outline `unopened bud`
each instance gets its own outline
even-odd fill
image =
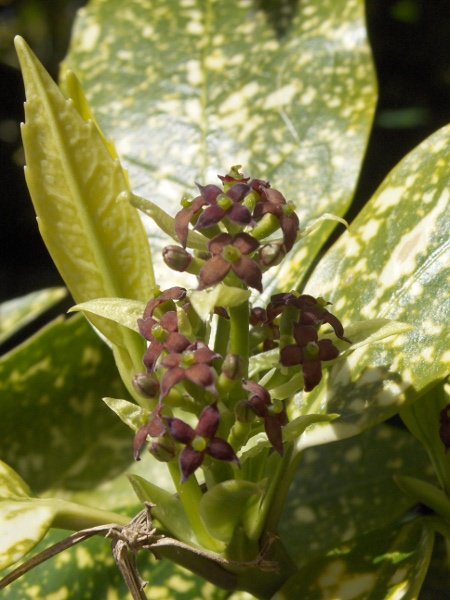
[[[150,454],[154,457],[160,462],[168,462],[174,458],[176,454],[175,442],[167,436],[163,436],[165,437],[157,438],[150,444],[149,449]]]
[[[184,272],[189,266],[192,260],[192,255],[180,246],[172,245],[164,248],[163,253],[163,259],[167,266],[168,266],[173,270],[180,272]]]
[[[284,258],[286,254],[286,249],[282,241],[275,241],[265,244],[260,250],[259,256],[260,258],[260,262],[263,267],[268,268],[278,265]]]
[[[250,424],[255,420],[256,416],[255,412],[251,404],[247,401],[241,401],[236,405],[235,409],[235,413],[237,421],[241,423],[246,423]]]
[[[158,379],[153,375],[146,373],[139,373],[134,376],[133,382],[133,386],[136,390],[142,397],[150,399],[156,397],[159,392],[160,386]]]
[[[225,358],[221,370],[223,375],[228,379],[232,381],[236,381],[241,379],[244,375],[245,369],[245,363],[243,359],[240,355],[234,354],[228,354]]]

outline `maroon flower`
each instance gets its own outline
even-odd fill
[[[199,289],[201,290],[214,285],[222,281],[231,270],[248,286],[256,289],[262,293],[262,273],[259,265],[247,256],[256,251],[259,246],[259,242],[247,233],[239,233],[234,237],[227,233],[221,233],[215,237],[209,242],[208,247],[212,256],[201,269],[199,276]]]
[[[148,424],[141,427],[137,432],[134,439],[134,456],[136,461],[140,461],[140,454],[148,436],[153,437],[163,437],[167,432],[166,427],[161,417],[162,405],[158,405],[151,415],[150,414]]]
[[[261,199],[256,205],[253,214],[253,219],[259,219],[268,214],[273,214],[278,220],[283,234],[285,247],[287,252],[292,248],[295,242],[299,226],[299,220],[292,205],[287,203],[283,195],[277,190],[260,185],[258,190],[261,194]]]
[[[339,351],[330,340],[326,339],[318,340],[318,334],[314,326],[295,323],[293,325],[293,335],[297,344],[285,346],[280,353],[280,361],[282,365],[288,367],[301,364],[305,384],[304,388],[306,392],[312,391],[320,382],[322,377],[322,367],[321,362],[333,360],[339,356]]]
[[[160,402],[164,399],[175,385],[186,379],[214,394],[217,395],[217,391],[215,387],[215,372],[210,365],[214,359],[222,357],[208,348],[203,342],[196,342],[187,346],[182,353],[172,353],[163,358],[159,367],[168,369],[164,374],[161,381],[161,391]]]
[[[159,294],[158,296],[149,301],[144,312],[143,318],[152,317],[155,309],[160,305],[165,302],[169,300],[175,301],[184,299],[186,295],[186,289],[178,286],[173,287],[168,289]]]
[[[240,204],[251,191],[251,187],[245,183],[238,183],[234,185],[225,193],[220,187],[213,185],[202,186],[197,184],[202,197],[209,206],[204,211],[199,218],[195,226],[197,230],[208,228],[220,222],[225,216],[234,223],[241,225],[247,225],[252,221],[252,217],[248,208]]]
[[[325,307],[332,304],[319,297],[317,299],[310,295],[305,294],[298,296],[294,293],[282,293],[273,295],[267,309],[269,322],[276,318],[276,316],[282,312],[284,306],[293,306],[300,310],[299,321],[300,325],[312,325],[318,329],[322,324],[327,323],[331,325],[337,337],[342,340],[351,343],[349,339],[344,336],[344,329],[341,323],[337,317],[329,312]]]
[[[180,452],[179,462],[182,475],[181,483],[185,482],[203,462],[206,454],[216,459],[235,463],[240,467],[240,462],[233,449],[228,442],[215,436],[220,423],[221,416],[217,407],[216,402],[215,404],[206,407],[202,412],[195,430],[183,421],[177,418],[169,418],[165,419],[167,424],[169,433],[174,440],[185,445],[185,448]]]
[[[248,405],[250,405],[257,416],[263,419],[266,433],[269,440],[274,449],[278,451],[281,456],[283,455],[282,428],[288,421],[286,411],[282,404],[273,404],[268,391],[260,385],[254,382],[243,380],[243,388],[253,394],[248,401]]]
[[[150,316],[143,319],[138,319],[138,326],[141,334],[150,344],[143,358],[143,362],[148,371],[151,372],[155,369],[155,364],[164,349],[171,353],[178,353],[182,352],[192,343],[188,338],[178,332],[178,319],[176,311],[170,311],[164,314],[160,322]]]
[[[183,247],[186,247],[189,228],[189,224],[193,218],[201,209],[207,203],[201,195],[197,197],[178,212],[175,217],[175,232]]]

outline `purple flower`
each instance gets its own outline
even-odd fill
[[[274,449],[278,451],[281,456],[283,455],[282,428],[288,421],[286,411],[282,403],[276,404],[272,403],[269,392],[260,385],[254,382],[243,380],[242,386],[247,391],[253,394],[247,403],[251,406],[257,416],[263,419],[266,433],[269,440]]]
[[[299,323],[293,323],[293,334],[296,344],[286,346],[280,350],[280,361],[283,366],[289,367],[301,364],[305,385],[305,392],[312,391],[320,382],[322,378],[322,367],[321,362],[333,360],[339,356],[339,351],[330,340],[326,339],[318,340],[318,334],[314,326],[310,325],[303,325]]]
[[[217,395],[217,391],[215,387],[215,372],[213,368],[209,366],[212,361],[221,357],[208,348],[203,342],[196,342],[187,346],[182,353],[172,353],[163,358],[159,367],[168,369],[164,374],[161,381],[161,391],[160,402],[164,399],[175,385],[186,379],[203,388],[213,394]]]
[[[143,362],[148,371],[151,372],[155,369],[155,364],[162,352],[166,350],[170,353],[178,353],[183,352],[192,342],[186,337],[178,332],[178,319],[176,311],[169,311],[163,315],[160,322],[150,316],[143,319],[138,319],[138,326],[141,334],[150,344],[143,358]]]
[[[203,410],[200,416],[199,421],[195,430],[179,418],[165,418],[169,433],[174,440],[185,445],[179,456],[179,462],[182,475],[181,483],[185,482],[203,462],[206,454],[216,459],[235,463],[240,467],[240,462],[233,449],[228,442],[215,436],[220,423],[221,417],[215,402]]]
[[[199,275],[199,289],[201,290],[214,285],[223,280],[231,270],[248,286],[256,289],[262,293],[262,273],[258,264],[251,259],[248,255],[256,251],[259,246],[259,242],[247,233],[239,233],[234,237],[227,233],[221,233],[215,237],[209,242],[208,247],[212,255],[202,268]]]
[[[253,214],[253,219],[259,219],[268,214],[274,215],[278,220],[283,233],[284,243],[287,252],[292,248],[295,242],[299,226],[299,220],[292,205],[287,203],[283,195],[277,190],[259,184],[258,189],[261,195],[261,199],[256,205]]]

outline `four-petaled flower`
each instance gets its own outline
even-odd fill
[[[253,219],[259,219],[268,214],[272,214],[278,219],[280,227],[283,233],[284,243],[287,252],[292,248],[295,242],[299,226],[299,220],[292,205],[287,203],[283,195],[277,190],[260,185],[259,190],[261,195],[261,199],[256,205],[253,214]]]
[[[306,392],[312,391],[320,382],[322,378],[322,367],[321,362],[333,360],[339,356],[339,351],[333,344],[331,340],[325,339],[318,340],[318,333],[314,326],[297,323],[293,323],[293,334],[296,344],[288,345],[281,349],[280,354],[280,361],[283,366],[289,367],[301,364],[305,384],[304,388]]]
[[[164,399],[175,385],[186,379],[214,394],[217,395],[217,391],[215,387],[215,372],[210,365],[214,360],[221,357],[208,348],[203,342],[196,342],[187,346],[182,353],[172,353],[164,357],[160,363],[159,368],[166,368],[167,370],[164,374],[161,381],[161,391],[160,402]]]
[[[252,216],[248,208],[240,204],[251,191],[251,187],[245,183],[236,183],[225,193],[220,187],[213,185],[202,186],[196,183],[201,195],[197,197],[190,204],[178,212],[175,218],[175,231],[183,247],[186,247],[189,224],[193,218],[205,205],[209,205],[200,216],[194,228],[199,230],[208,228],[220,222],[225,216],[234,223],[245,226],[250,224],[252,220]]]
[[[224,440],[215,436],[220,423],[221,415],[215,403],[202,410],[197,426],[195,430],[179,418],[165,418],[167,425],[169,434],[174,440],[185,445],[179,456],[179,463],[182,476],[181,483],[185,482],[203,462],[206,454],[216,459],[235,463],[240,467],[240,462],[236,454],[230,444]]]
[[[259,246],[259,242],[247,233],[239,233],[233,237],[227,233],[221,233],[213,238],[209,243],[208,246],[212,256],[201,269],[199,276],[199,290],[212,286],[222,281],[231,270],[248,286],[256,289],[262,293],[262,273],[259,265],[248,256],[250,254],[256,251]]]
[[[283,455],[282,428],[288,421],[286,411],[282,403],[273,404],[271,400],[269,392],[262,386],[252,381],[243,380],[242,387],[253,394],[247,402],[252,408],[257,416],[263,419],[266,433],[269,440],[274,449],[278,451],[281,456]]]
[[[150,344],[143,358],[143,362],[147,370],[150,372],[154,371],[156,361],[165,349],[170,353],[179,353],[184,351],[191,343],[189,339],[178,332],[178,319],[176,311],[169,311],[163,315],[160,322],[150,316],[143,319],[138,319],[138,325],[140,333]]]

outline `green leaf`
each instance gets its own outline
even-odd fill
[[[138,333],[139,329],[137,323],[137,319],[142,318],[146,304],[140,301],[118,298],[99,298],[76,305],[68,311],[73,312],[80,311],[84,313],[89,313],[100,316],[120,324]]]
[[[425,394],[417,401],[401,410],[400,413],[402,419],[412,433],[424,446],[427,451],[432,462],[441,487],[449,496],[450,492],[450,457],[440,436],[440,421],[441,413],[450,403],[450,386],[448,382],[436,386]]]
[[[401,490],[411,497],[414,501],[419,502],[427,506],[446,519],[450,519],[450,500],[445,492],[444,492],[436,486],[416,478],[407,476],[395,476],[395,481]]]
[[[218,306],[229,308],[237,306],[248,300],[251,294],[250,291],[219,284],[207,290],[189,292],[189,299],[194,309],[202,320],[206,320],[214,312],[214,308]]]
[[[59,89],[23,40],[17,36],[16,46],[24,77],[27,100],[25,106],[26,124],[21,128],[26,158],[26,179],[37,215],[41,234],[53,260],[76,301],[80,303],[94,298],[117,297],[146,301],[154,284],[151,256],[148,241],[137,211],[126,202],[119,200],[120,193],[128,189],[120,163],[112,157],[94,123],[84,121],[71,101],[66,100]],[[142,338],[110,321],[91,318],[96,327],[127,352],[117,351],[116,359],[131,392],[130,373],[133,364],[139,365],[145,348]]]
[[[110,350],[99,338],[81,315],[66,320],[60,318],[51,323],[26,342],[0,359],[0,389],[1,405],[0,434],[0,453],[3,459],[21,474],[36,492],[52,489],[87,489],[118,474],[132,461],[133,435],[101,401],[104,394],[127,397],[126,391],[117,373]]]
[[[395,529],[385,529],[367,535],[335,549],[331,555],[313,562],[302,569],[299,574],[290,579],[274,596],[272,600],[289,600],[293,598],[302,598],[302,600],[312,600],[331,597],[335,600],[393,600],[397,598],[404,600],[417,600],[430,561],[434,538],[433,532],[424,520],[417,520]]]
[[[204,494],[199,505],[200,515],[208,531],[213,537],[226,542],[230,542],[237,526],[242,523],[248,536],[254,524],[254,518],[258,513],[258,505],[265,490],[261,485],[246,481],[229,480],[218,484]]]
[[[152,513],[171,534],[175,538],[188,544],[198,545],[197,541],[189,522],[187,515],[179,498],[143,478],[138,475],[129,474],[128,478],[137,496],[142,503],[149,502],[155,505],[152,509]]]
[[[325,554],[333,548],[364,533],[381,529],[401,517],[414,505],[415,501],[401,492],[393,480],[393,476],[412,476],[434,481],[431,465],[422,446],[409,432],[384,424],[380,424],[356,437],[307,449],[291,485],[283,511],[279,529],[279,534],[296,563],[301,567],[316,557]]]
[[[126,401],[126,400],[110,398],[107,397],[102,399],[108,407],[117,414],[122,421],[135,432],[148,422],[149,411],[133,403]]]
[[[376,98],[373,67],[365,33],[363,3],[359,0],[306,0],[288,5],[293,9],[286,15],[278,2],[265,9],[252,2],[205,4],[199,0],[189,3],[132,0],[124,14],[119,0],[93,1],[78,15],[65,65],[78,74],[102,129],[116,140],[118,153],[130,173],[131,187],[173,216],[179,208],[179,199],[186,190],[196,195],[195,181],[207,184],[239,161],[247,174],[268,180],[298,207],[302,227],[326,212],[342,216],[351,201],[369,134]],[[334,226],[327,222],[309,239],[299,242],[292,254],[292,263],[270,273],[269,293],[283,283],[293,289]],[[156,256],[168,240],[152,223],[148,226]],[[158,283],[168,283],[158,255]]]
[[[30,293],[24,296],[7,301],[0,305],[0,344],[6,340],[22,328],[28,324],[57,303],[67,295],[67,290],[64,288],[52,288]]]
[[[322,296],[333,303],[333,310],[344,324],[364,318],[387,318],[411,324],[415,329],[379,343],[361,347],[333,367],[322,387],[303,397],[301,411],[316,412],[319,405],[328,411],[341,414],[341,419],[330,426],[328,440],[354,434],[394,414],[399,408],[416,400],[448,374],[450,369],[447,324],[450,318],[448,274],[450,239],[450,221],[447,217],[450,194],[448,187],[448,165],[450,161],[449,126],[435,133],[407,156],[389,175],[352,225],[320,262],[307,286],[307,293]]]

